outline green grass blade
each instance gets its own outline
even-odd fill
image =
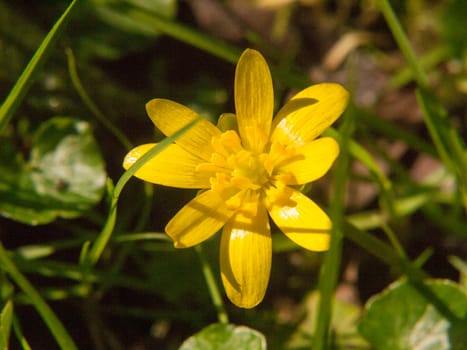
[[[351,240],[384,263],[402,274],[406,275],[410,279],[414,281],[419,281],[429,276],[428,274],[404,257],[400,256],[393,247],[377,238],[376,236],[359,229],[348,221],[344,221],[344,230],[343,230],[345,237]]]
[[[416,56],[406,35],[399,21],[390,4],[388,0],[377,0],[376,2],[385,18],[388,25],[396,41],[404,56],[408,63],[413,75],[419,86],[424,87],[428,87],[428,79],[424,70],[421,65],[419,60]]]
[[[7,126],[16,110],[19,106],[34,80],[35,77],[42,65],[46,60],[55,43],[63,31],[73,12],[80,0],[73,0],[65,11],[48,33],[26,67],[0,108],[0,133]]]
[[[467,211],[467,158],[465,145],[458,133],[449,122],[447,112],[444,108],[430,92],[424,89],[418,89],[416,92],[417,99],[423,113],[424,119],[434,144],[442,162],[451,172],[457,176],[460,189],[463,196],[464,205]]]
[[[420,57],[419,61],[420,61],[421,66],[424,70],[428,71],[447,59],[448,59],[451,53],[450,48],[446,45],[442,45],[434,48],[429,52]],[[408,84],[413,80],[413,76],[412,69],[408,66],[402,69],[389,79],[389,86],[394,89],[398,89]]]
[[[72,350],[76,350],[78,349],[73,340],[63,325],[49,306],[44,300],[39,293],[20,271],[8,256],[7,252],[0,242],[0,267],[8,273],[11,278],[21,289],[28,297],[50,330],[61,349]]]
[[[194,247],[198,255],[201,264],[204,277],[213,303],[216,309],[218,315],[218,319],[219,323],[225,324],[229,323],[228,315],[225,308],[221,294],[219,291],[218,285],[213,273],[212,269],[207,259],[201,244]]]
[[[345,116],[341,129],[339,144],[341,150],[335,170],[333,174],[334,190],[333,198],[330,210],[330,215],[332,223],[331,238],[329,250],[326,253],[320,273],[319,284],[319,301],[316,328],[315,327],[312,345],[314,350],[323,350],[328,348],[328,339],[333,305],[334,293],[338,280],[341,262],[345,200],[346,184],[347,184],[350,160],[349,146],[351,135],[354,129],[354,116],[353,109],[349,109]]]
[[[16,317],[13,317],[13,329],[19,344],[23,350],[32,350],[32,349],[25,337],[22,331],[21,325]]]
[[[78,94],[83,102],[94,115],[97,120],[115,137],[126,150],[130,150],[133,146],[126,136],[112,123],[92,100],[89,95],[84,88],[79,77],[77,69],[76,64],[75,58],[71,49],[67,47],[66,53],[68,64],[69,74],[73,85]]]
[[[349,139],[346,146],[350,155],[351,156],[360,161],[367,167],[370,173],[380,186],[380,195],[383,199],[387,209],[390,214],[395,214],[392,191],[392,187],[391,183],[373,157],[365,148],[353,140]],[[333,128],[328,128],[323,135],[335,138],[341,145],[341,150],[345,146],[342,146],[343,138],[341,134]]]
[[[131,8],[132,18],[136,21],[144,24],[145,31],[148,28],[154,28],[152,33],[148,32],[147,34],[153,34],[162,33],[193,46],[232,63],[236,62],[241,53],[239,49],[226,43],[225,42],[205,34],[195,29],[163,17],[154,13],[150,13],[135,6]],[[125,22],[126,20],[125,16],[112,13],[115,19]],[[97,8],[97,11],[106,11],[105,8]]]
[[[434,98],[425,90],[417,90],[416,94],[418,102],[422,109],[423,115],[425,119],[425,123],[429,131],[438,154],[445,166],[452,171],[454,166],[450,158],[450,153],[446,146],[446,129],[450,127],[446,125],[447,119],[440,115],[440,106],[435,104]]]
[[[456,256],[450,256],[448,259],[451,265],[459,271],[460,275],[460,282],[463,287],[467,290],[467,262]]]
[[[161,33],[211,54],[228,62],[233,63],[237,62],[242,52],[239,48],[219,39],[213,37],[205,33],[187,25],[180,23],[156,14],[143,11],[134,5],[131,10],[133,18],[144,24],[144,29],[153,28],[153,32],[146,34],[154,34]],[[284,70],[283,68],[272,65],[271,70],[274,76],[288,85],[298,88],[304,88],[311,84],[305,73],[291,69]],[[121,21],[125,21],[124,17],[114,13],[113,15],[116,20],[120,18]],[[96,11],[106,11],[102,7]]]
[[[428,79],[420,61],[416,56],[405,33],[388,0],[377,0],[377,3],[387,22],[399,47],[406,59],[412,71],[414,77],[419,86],[417,93],[418,102],[423,110],[426,123],[433,141],[443,163],[452,171],[457,174],[462,195],[463,204],[467,211],[467,158],[465,152],[465,147],[460,137],[456,131],[447,121],[446,114],[443,107],[438,102],[435,96],[430,93]]]
[[[139,159],[121,176],[114,189],[112,195],[109,213],[108,217],[103,229],[100,233],[91,247],[87,256],[84,260],[84,265],[88,268],[96,264],[110,239],[115,225],[117,213],[117,205],[120,194],[126,184],[136,172],[139,169],[148,161],[169,146],[179,138],[183,136],[187,132],[199,121],[199,117],[169,137],[166,138],[156,145]]]
[[[0,349],[8,349],[12,322],[13,316],[13,303],[11,299],[8,299],[2,306],[0,313]]]
[[[436,151],[432,144],[425,140],[403,125],[400,125],[391,121],[386,120],[376,115],[359,109],[358,118],[358,122],[366,125],[370,128],[370,132],[374,132],[379,135],[383,135],[390,139],[399,140],[404,142],[412,149],[418,152],[425,153],[431,156],[436,156]]]

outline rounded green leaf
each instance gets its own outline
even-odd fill
[[[230,324],[213,324],[187,339],[178,350],[238,350],[263,350],[267,349],[265,337],[259,332],[244,326],[237,326]]]
[[[463,290],[453,282],[442,280],[430,280],[423,283],[414,283],[407,281],[396,282],[385,291],[371,299],[366,306],[366,312],[359,326],[359,331],[372,345],[377,350],[406,350],[410,349],[425,350],[467,350],[467,296]]]
[[[44,122],[34,135],[29,163],[25,163],[18,155],[11,151],[6,154],[0,165],[0,214],[14,220],[29,224],[44,224],[54,220],[58,216],[69,218],[76,217],[100,201],[105,186],[106,178],[103,161],[89,124],[81,120],[65,117],[56,117]]]

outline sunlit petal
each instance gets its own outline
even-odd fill
[[[329,245],[329,235],[331,227],[331,223],[325,212],[310,199],[298,191],[288,187],[284,187],[280,196],[273,195],[268,198],[268,210],[271,217],[275,223],[285,235],[297,244],[309,250],[316,251],[323,251],[328,249]]]
[[[340,116],[346,107],[348,100],[348,92],[341,85],[333,83],[323,83],[314,85],[303,90],[297,94],[281,108],[273,122],[272,141],[277,141],[287,145],[289,144],[302,145],[316,138]]]
[[[200,115],[189,108],[172,101],[164,99],[153,99],[146,104],[146,109],[149,116],[158,129],[162,131],[168,137],[187,125]],[[196,154],[205,160],[209,160],[213,151],[211,143],[212,137],[219,136],[221,133],[219,129],[206,119],[201,118],[189,131],[176,141],[185,151]]]
[[[167,225],[165,229],[167,233],[172,239],[176,248],[181,248],[190,247],[200,243],[210,237],[220,229],[233,215],[233,211],[227,209],[223,201],[218,194],[210,190],[200,194],[183,207],[170,221]]]
[[[176,144],[172,144],[143,165],[135,174],[135,176],[145,181],[157,184],[174,187],[183,188],[207,188],[210,186],[208,173],[202,172],[196,172],[196,166],[202,162],[202,159],[186,151]],[[133,164],[156,144],[145,144],[132,149],[125,157],[123,162],[123,166],[126,170]]]
[[[272,252],[272,248],[269,224],[266,210],[263,206],[259,206],[255,216],[247,215],[242,212],[237,213],[224,227],[221,240],[220,257],[220,262],[222,279],[227,296],[237,307],[252,308],[262,301],[268,284],[270,272]]]
[[[245,148],[258,152],[262,151],[268,139],[272,120],[274,104],[274,99],[272,81],[268,66],[262,55],[258,52],[254,50],[249,49],[244,51],[237,64],[235,78],[235,105],[239,132]]]
[[[327,137],[323,137],[306,144],[296,149],[296,155],[278,165],[277,169],[277,173],[286,175],[287,183],[288,185],[304,184],[320,178],[327,172],[339,154],[339,147],[337,143],[333,138]]]

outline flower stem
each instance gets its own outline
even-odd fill
[[[341,260],[344,217],[344,202],[349,164],[349,155],[348,146],[353,128],[353,114],[351,110],[350,113],[346,113],[346,117],[340,131],[342,136],[340,142],[341,154],[334,173],[334,192],[332,204],[330,210],[332,225],[330,247],[325,256],[319,280],[319,300],[317,320],[312,343],[312,350],[323,350],[328,348],[328,340],[329,330],[332,318],[333,298],[339,274]]]
[[[211,298],[215,307],[217,311],[219,323],[226,324],[229,322],[227,313],[225,309],[221,295],[210,265],[206,258],[206,257],[201,245],[196,245],[195,249],[198,255],[202,266],[202,270],[208,287]]]

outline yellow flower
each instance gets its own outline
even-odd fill
[[[268,214],[284,234],[297,244],[309,250],[320,251],[328,249],[331,223],[327,215],[310,199],[294,188],[317,179],[326,173],[338,155],[339,147],[335,140],[329,137],[316,138],[341,115],[348,101],[348,92],[338,84],[326,83],[311,86],[301,91],[285,104],[273,120],[273,91],[271,75],[266,62],[259,52],[247,48],[238,61],[235,77],[235,114],[223,114],[220,119],[235,121],[233,129],[223,131],[204,118],[182,137],[144,165],[135,175],[143,180],[162,185],[183,188],[204,189],[177,213],[165,227],[176,248],[190,247],[205,241],[223,227],[220,250],[220,264],[222,280],[227,296],[238,307],[253,308],[263,299],[269,279],[272,253],[271,235]],[[146,106],[148,114],[155,125],[166,135],[170,135],[198,117],[197,113],[184,106],[166,99],[152,99]],[[155,144],[144,144],[130,151],[125,158],[123,166],[127,169]]]

